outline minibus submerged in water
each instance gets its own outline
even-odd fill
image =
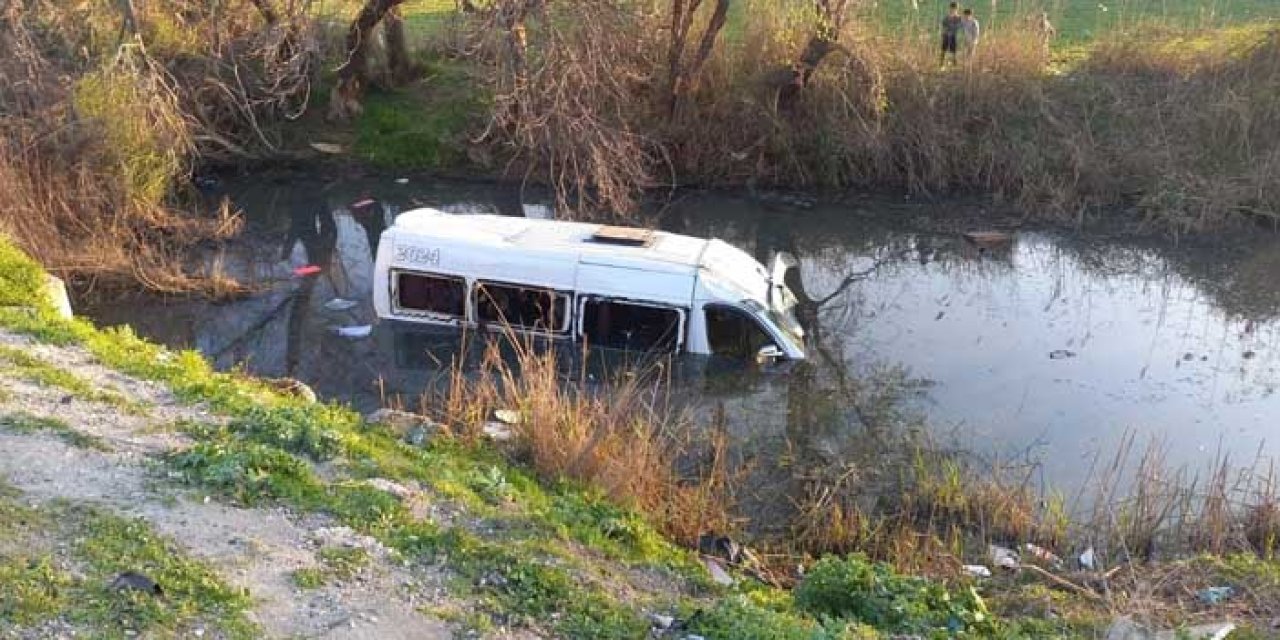
[[[768,269],[743,251],[722,241],[636,228],[491,215],[455,215],[427,208],[405,212],[382,234],[377,253],[373,290],[376,313],[383,319],[452,327],[509,330],[518,334],[584,343],[590,346],[646,352],[703,354],[763,360],[800,360],[804,358],[803,331],[795,316],[796,298],[783,282],[786,270],[796,264],[787,254],[777,255]]]

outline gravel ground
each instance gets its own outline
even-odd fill
[[[346,535],[326,518],[296,515],[276,508],[239,508],[193,494],[167,481],[154,457],[187,445],[185,436],[165,427],[178,420],[219,421],[204,408],[181,405],[164,386],[134,379],[102,366],[82,349],[35,344],[20,336],[0,331],[0,343],[24,349],[49,363],[91,381],[97,388],[115,390],[149,407],[144,415],[127,415],[114,406],[78,399],[62,390],[29,383],[0,368],[0,415],[20,413],[59,419],[74,430],[101,438],[110,451],[72,447],[53,434],[21,434],[0,430],[0,479],[22,492],[24,501],[35,506],[55,499],[91,504],[125,516],[142,518],[158,532],[178,542],[192,556],[208,563],[227,583],[247,589],[257,603],[251,615],[271,637],[341,638],[445,638],[453,635],[451,626],[418,613],[419,607],[438,605],[445,599],[441,576],[408,569],[383,549],[371,549],[372,563],[352,578],[301,591],[292,580],[295,570],[320,566],[316,553],[326,545],[358,546],[368,542],[359,536]]]

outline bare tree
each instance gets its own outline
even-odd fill
[[[718,35],[726,23],[730,0],[717,0],[714,8],[700,40],[700,44],[691,60],[685,60],[688,41],[695,16],[703,0],[672,0],[671,19],[671,33],[668,60],[668,85],[667,89],[668,117],[674,117],[682,95],[696,82],[698,74],[710,55]]]
[[[839,40],[849,8],[854,0],[813,0],[816,15],[814,31],[795,63],[778,75],[777,90],[777,105],[780,110],[787,110],[793,108],[821,62],[832,52],[842,49]]]
[[[345,41],[346,61],[338,68],[338,81],[331,93],[329,119],[344,120],[359,114],[362,110],[360,100],[370,79],[368,64],[369,46],[375,27],[405,0],[368,0],[348,29]],[[391,53],[390,59],[400,56],[407,61],[407,53]],[[402,24],[399,33],[399,44],[404,45]],[[392,22],[399,22],[393,17]]]

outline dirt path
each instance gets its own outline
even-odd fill
[[[79,434],[94,436],[109,450],[72,446],[52,432],[20,433],[0,427],[0,479],[22,492],[24,502],[35,504],[58,500],[92,504],[125,516],[143,518],[154,530],[178,542],[190,555],[208,563],[227,583],[247,589],[257,602],[251,617],[272,637],[345,638],[445,638],[453,635],[450,626],[420,614],[417,609],[444,596],[430,578],[411,574],[381,547],[320,517],[300,517],[279,509],[239,508],[188,494],[167,482],[156,468],[155,455],[184,445],[184,436],[164,427],[180,419],[209,421],[218,419],[206,411],[182,405],[162,386],[129,378],[97,364],[80,349],[28,344],[24,338],[0,331],[0,344],[20,347],[44,361],[146,405],[145,415],[125,415],[116,407],[75,397],[61,389],[30,382],[0,367],[0,415],[24,415],[56,419]],[[366,548],[373,561],[353,577],[313,589],[298,588],[293,572],[322,565],[317,553],[322,544]]]

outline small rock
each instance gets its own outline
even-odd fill
[[[110,584],[109,589],[117,591],[137,591],[151,594],[157,596],[163,596],[163,590],[161,586],[149,577],[140,573],[131,571],[127,571],[119,574]]]
[[[671,628],[675,621],[675,617],[659,614],[649,614],[648,618],[652,623],[652,628],[661,632]]]
[[[408,441],[411,433],[416,429],[420,430],[416,437],[420,441],[416,443],[420,445],[440,431],[440,425],[429,418],[419,414],[393,409],[384,408],[369,414],[363,419],[367,423],[386,427]]]
[[[704,558],[703,563],[710,575],[713,581],[718,584],[724,586],[732,586],[735,582],[734,578],[721,566],[719,562],[713,559]]]
[[[982,578],[989,578],[992,574],[988,567],[981,565],[964,565],[963,570],[970,576]]]

